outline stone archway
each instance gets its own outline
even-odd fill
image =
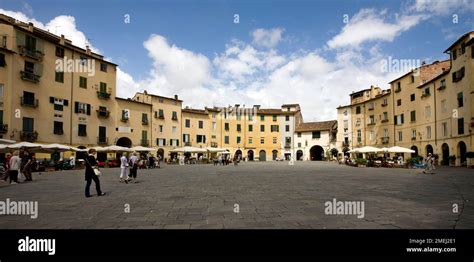
[[[237,159],[242,159],[242,151],[239,149],[238,151],[237,149],[234,155],[234,157],[239,158]]]
[[[426,154],[426,158],[431,152],[432,156],[434,153],[433,147],[429,144],[427,145],[426,146],[425,150]]]
[[[460,141],[457,146],[457,156],[460,160],[460,162],[459,162],[461,166],[466,166],[467,162],[466,154],[467,152],[467,148],[466,144],[462,141]]]
[[[122,137],[117,140],[116,145],[119,146],[131,148],[132,146],[132,141],[127,137]]]
[[[248,160],[249,161],[253,161],[254,159],[254,151],[252,150],[248,150],[247,154]]]
[[[311,146],[310,153],[310,159],[313,161],[319,161],[323,160],[324,154],[324,150],[321,146],[317,145],[316,145],[312,147]]]
[[[448,144],[444,143],[441,148],[442,148],[442,164],[445,165],[449,165],[449,148]]]
[[[302,150],[298,150],[296,153],[296,160],[299,160],[297,161],[302,160],[303,160],[303,151]]]
[[[260,150],[259,153],[259,161],[266,161],[266,151],[264,150]]]
[[[162,161],[163,159],[164,161],[164,150],[161,148],[160,147],[157,151],[157,156],[160,156]]]
[[[277,150],[273,150],[272,153],[272,160],[277,160],[278,156],[278,151]]]

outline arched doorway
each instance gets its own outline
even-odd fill
[[[119,146],[131,148],[132,146],[132,141],[127,137],[122,137],[117,140],[116,145]]]
[[[302,150],[298,150],[296,153],[296,158],[299,162],[299,160],[303,160],[303,151]]]
[[[266,154],[265,150],[260,150],[259,155],[259,161],[266,161]]]
[[[412,153],[411,154],[412,159],[413,158],[418,156],[418,148],[415,146],[413,146],[410,148],[416,152]]]
[[[445,165],[449,165],[449,148],[448,144],[444,143],[442,146],[442,164]]]
[[[163,160],[164,158],[164,150],[161,148],[160,147],[157,151],[157,156],[160,156],[160,159]]]
[[[467,148],[465,143],[462,141],[461,140],[458,144],[457,149],[457,153],[460,160],[461,167],[462,166],[466,166],[467,162],[465,161],[467,160],[466,157]]]
[[[273,150],[272,153],[272,160],[277,160],[278,155],[278,151],[277,150]]]
[[[310,159],[313,161],[318,161],[323,160],[324,154],[324,149],[320,146],[316,145],[312,147],[311,146],[310,153]]]
[[[237,150],[235,153],[235,157],[239,159],[242,159],[242,151],[241,150]]]
[[[254,159],[254,151],[253,150],[249,150],[247,154],[248,160],[249,161],[253,161]]]
[[[429,144],[428,144],[425,149],[426,153],[426,157],[431,153],[433,156],[434,152],[433,147]]]

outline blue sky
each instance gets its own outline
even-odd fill
[[[0,11],[38,21],[53,33],[61,33],[73,38],[82,32],[94,48],[118,64],[121,72],[117,80],[118,95],[126,96],[143,89],[164,95],[180,94],[191,106],[200,107],[207,105],[258,103],[267,106],[275,107],[283,103],[301,103],[307,120],[323,120],[335,117],[335,107],[348,102],[348,95],[351,91],[366,88],[372,83],[387,88],[387,82],[401,72],[378,72],[374,64],[389,56],[401,59],[419,59],[427,62],[447,58],[442,52],[463,33],[474,30],[473,0],[424,1],[288,1],[216,1],[191,1],[187,0],[169,1],[90,1],[86,0],[60,1],[21,1],[0,0]],[[338,87],[342,95],[335,98],[328,97],[333,89]],[[75,18],[68,27],[61,19],[66,16]],[[381,22],[380,31],[370,30],[370,26]],[[130,14],[130,24],[124,23],[125,14]],[[239,24],[234,24],[234,14],[239,14]],[[77,40],[75,44],[83,47],[85,40]],[[344,23],[344,15],[348,15],[350,22]],[[362,73],[360,67],[373,68]],[[453,23],[453,15],[457,15],[458,23]]]

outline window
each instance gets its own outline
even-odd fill
[[[212,114],[212,118],[215,119],[216,117],[216,113],[214,111]]]
[[[411,122],[415,122],[416,120],[416,111],[411,111],[410,114],[410,120]]]
[[[402,141],[403,139],[403,132],[402,131],[398,131],[398,141]]]
[[[457,71],[452,73],[452,81],[455,82],[459,82],[464,76],[465,72],[465,68],[463,67]]]
[[[205,135],[197,135],[196,138],[196,142],[199,143],[206,143],[206,140]]]
[[[107,64],[105,63],[100,63],[100,70],[104,72],[107,72]]]
[[[425,106],[425,116],[426,118],[430,118],[431,116],[431,106]]]
[[[178,112],[174,111],[172,113],[172,120],[178,120],[177,113]]]
[[[237,124],[236,127],[237,132],[241,132],[241,124]]]
[[[23,122],[22,131],[25,132],[34,132],[34,119],[32,118],[27,117],[23,117]]]
[[[298,142],[297,146],[298,144],[298,148],[301,148],[302,145],[301,142]]]
[[[27,61],[25,61],[24,67],[24,71],[28,73],[34,74],[34,63]]]
[[[260,143],[263,144],[265,143],[265,139],[263,137],[260,139]]]
[[[448,123],[444,122],[442,124],[442,133],[445,138],[448,134],[448,131],[447,124]]]
[[[444,79],[443,78],[440,82],[440,88],[446,87],[446,80]]]
[[[166,139],[161,138],[157,138],[156,141],[157,146],[165,146],[166,144]]]
[[[229,131],[230,130],[229,125],[229,123],[225,123],[224,126],[225,131]]]
[[[360,114],[361,112],[361,107],[360,106],[356,106],[356,114]]]
[[[190,128],[190,119],[185,119],[185,126],[186,128]]]
[[[427,139],[431,139],[431,126],[427,126],[426,129],[426,137]]]
[[[102,126],[99,126],[99,142],[107,142],[106,131],[106,127]]]
[[[381,121],[388,121],[388,112],[383,112],[383,120]]]
[[[375,124],[375,116],[374,115],[370,115],[369,118],[369,124],[368,122],[369,125],[374,124]]]
[[[238,113],[236,113],[236,120],[239,121],[241,120],[241,115],[238,111]]]
[[[447,106],[446,99],[442,99],[444,100],[441,100],[441,107],[442,113],[446,113],[447,111]]]
[[[107,84],[103,82],[100,82],[100,84],[99,89],[100,93],[107,93]]]
[[[285,130],[286,132],[290,132],[290,126],[289,125],[285,125]]]
[[[260,118],[261,121],[264,121],[265,120],[265,116],[263,115],[261,115]]]
[[[254,138],[250,137],[248,139],[248,144],[252,144],[253,143],[253,139]]]
[[[28,105],[30,105],[34,106],[36,102],[35,95],[35,94],[30,92],[24,91],[23,94],[23,104]]]
[[[277,139],[278,138],[274,137],[272,139],[273,144],[277,144]]]
[[[411,75],[411,83],[414,83],[415,82],[415,78],[414,75]]]
[[[253,115],[251,114],[248,115],[248,120],[251,121],[253,120]]]
[[[216,122],[212,122],[212,130],[216,130]]]
[[[290,116],[286,115],[285,117],[285,121],[290,121]]]
[[[372,101],[371,103],[368,103],[368,110],[374,110],[375,105]]]
[[[383,131],[383,133],[384,137],[388,137],[388,128],[385,128]]]
[[[84,137],[87,136],[87,125],[83,124],[78,124],[78,136]]]
[[[55,81],[57,82],[64,83],[64,72],[60,72],[56,71],[55,74]]]
[[[425,96],[425,97],[430,95],[431,93],[430,94],[430,89],[431,88],[427,87],[424,89],[423,96]]]
[[[5,67],[6,65],[5,54],[1,53],[0,54],[0,67]]]
[[[458,135],[460,135],[464,134],[464,118],[458,118]]]
[[[236,138],[236,143],[239,144],[241,143],[241,138],[242,137],[238,136]]]
[[[198,122],[198,127],[199,129],[203,129],[203,121],[201,120],[199,121]]]
[[[400,92],[401,90],[401,83],[399,82],[397,82],[397,88],[396,86],[395,92]]]
[[[301,138],[302,134],[303,133],[299,132],[297,133],[297,137]]]
[[[177,128],[178,127],[174,126],[172,128],[172,133],[176,133],[177,132]]]
[[[79,79],[79,87],[83,88],[87,88],[87,78],[85,77],[80,76]]]
[[[277,120],[277,115],[273,115],[272,118],[273,122],[276,122]]]
[[[56,50],[55,53],[57,57],[64,57],[64,48],[60,47],[61,46],[56,46]]]
[[[362,134],[360,129],[358,130],[357,131],[357,142],[360,143],[362,142]]]
[[[457,59],[457,52],[456,51],[458,50],[454,49],[452,51],[452,59],[455,60]]]
[[[355,124],[357,127],[360,126],[361,122],[361,119],[359,118],[357,118]]]
[[[159,125],[159,132],[162,133],[163,131],[163,125]]]
[[[33,37],[29,35],[26,35],[25,42],[25,46],[27,50],[32,51],[36,51],[36,38]]]
[[[271,125],[271,132],[279,132],[279,125]]]
[[[412,140],[415,140],[416,138],[416,129],[412,129]]]
[[[369,140],[372,141],[374,140],[375,136],[375,132],[374,131],[370,131],[369,136]]]
[[[63,130],[63,122],[55,121],[54,122],[54,123],[53,127],[54,125],[53,133],[56,135],[63,135],[64,131]]]
[[[317,139],[321,137],[321,132],[319,131],[313,131],[312,133],[312,137],[313,139]]]
[[[158,113],[159,111],[158,116],[160,118],[164,118],[164,113],[163,109],[159,109]]]
[[[415,94],[411,94],[410,97],[410,101],[415,101]]]
[[[142,123],[144,124],[148,124],[148,118],[147,113],[142,113]]]
[[[404,114],[400,114],[402,115],[398,115],[394,117],[394,124],[396,125],[400,125],[404,123]]]
[[[348,120],[344,120],[343,123],[343,127],[344,129],[348,129]]]
[[[458,107],[463,107],[463,92],[461,92],[457,94],[457,97]]]
[[[224,142],[225,144],[229,144],[229,136],[224,136]]]
[[[91,109],[91,105],[89,104],[79,102],[75,102],[75,113],[80,114],[85,114],[90,115]]]
[[[251,132],[253,132],[253,125],[250,124],[248,127],[248,131]]]
[[[399,98],[397,101],[397,106],[401,106],[402,102],[401,98],[400,100]]]
[[[260,131],[263,132],[265,132],[265,125],[261,125],[260,127]]]

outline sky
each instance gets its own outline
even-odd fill
[[[166,96],[178,95],[188,107],[201,108],[205,106],[258,105],[268,108],[278,108],[283,104],[300,103],[305,122],[336,119],[336,107],[348,104],[350,92],[368,88],[373,85],[389,89],[389,82],[412,69],[387,66],[395,61],[410,61],[413,66],[449,58],[442,52],[464,33],[474,30],[474,0],[412,0],[392,1],[336,0],[308,1],[298,0],[250,1],[210,0],[192,1],[188,0],[162,1],[140,0],[129,1],[107,0],[98,1],[84,0],[0,0],[0,12],[26,22],[30,22],[57,35],[63,34],[81,48],[87,45],[107,59],[119,65],[117,72],[117,97],[131,97],[135,92],[146,90],[150,93]]]

